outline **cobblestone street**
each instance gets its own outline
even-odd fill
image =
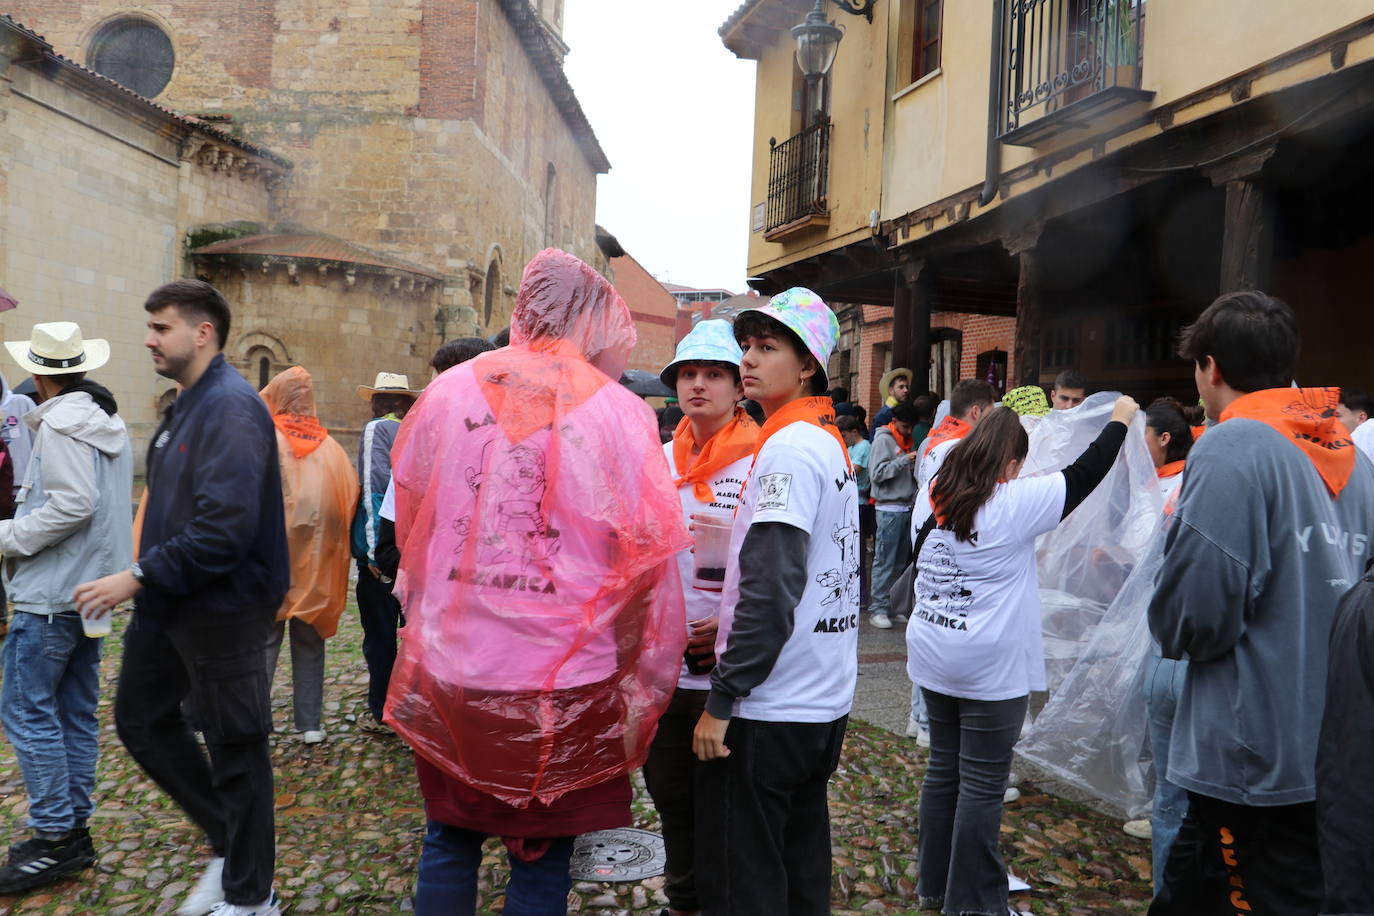
[[[284,731],[273,746],[277,777],[278,889],[288,913],[392,914],[408,912],[424,817],[408,752],[400,741],[360,733],[352,722],[362,703],[366,677],[355,611],[348,613],[329,647],[326,692],[326,743],[311,747]],[[915,914],[916,805],[925,755],[909,740],[862,719],[898,727],[903,681],[897,677],[900,630],[877,634],[865,626],[858,702],[840,768],[831,785],[836,882],[834,904],[836,914]],[[114,732],[110,707],[119,654],[117,629],[103,662],[102,743],[93,832],[101,860],[92,871],[21,898],[0,898],[0,913],[37,913],[66,916],[158,916],[172,912],[197,876],[206,851],[181,813],[145,779],[123,750]],[[1023,785],[1024,798],[1010,806],[1003,827],[1004,849],[1014,872],[1029,881],[1033,891],[1012,896],[1013,907],[1036,914],[1137,913],[1148,901],[1149,844],[1124,836],[1116,822]],[[632,885],[576,884],[569,912],[656,915],[664,904],[659,878]],[[0,805],[10,843],[23,836],[26,798],[8,743],[0,745]],[[482,880],[481,913],[499,913],[505,871],[499,845],[492,841]],[[273,696],[277,725],[289,723],[289,652],[284,655]],[[635,808],[636,826],[656,829],[654,813],[641,790]]]

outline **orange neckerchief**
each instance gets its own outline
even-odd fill
[[[847,447],[835,424],[834,402],[827,396],[800,398],[790,402],[767,419],[759,434],[754,451],[755,462],[766,441],[774,434],[794,422],[808,422],[820,427],[834,437],[843,455],[847,467],[852,473],[852,464],[850,460]]]
[[[1201,426],[1190,427],[1192,435],[1194,441],[1197,441],[1207,429],[1206,425],[1199,425]]]
[[[1163,479],[1175,476],[1184,470],[1185,460],[1178,460],[1173,462],[1169,462],[1164,465],[1157,468],[1157,478]]]
[[[971,431],[972,427],[967,423],[952,416],[947,416],[938,426],[927,435],[924,441],[922,452],[922,458],[936,446],[946,441],[963,438]]]
[[[895,420],[884,427],[889,431],[900,450],[900,454],[904,455],[910,452],[912,447],[912,439],[910,435],[904,435],[897,429]]]
[[[1220,422],[1236,417],[1257,420],[1270,426],[1299,448],[1316,469],[1333,496],[1338,496],[1348,481],[1356,462],[1355,452],[1349,436],[1336,417],[1340,388],[1277,388],[1244,394],[1223,411]]]
[[[482,354],[474,360],[473,369],[492,414],[511,442],[520,442],[539,429],[550,427],[558,411],[567,412],[579,406],[612,381],[588,362],[576,345],[561,339],[539,340],[533,345],[513,346]]]
[[[679,488],[688,483],[693,483],[693,495],[698,502],[709,504],[716,498],[708,483],[711,475],[754,452],[761,429],[746,412],[737,407],[731,420],[700,447],[700,451],[693,461],[692,451],[696,445],[690,419],[684,416],[674,432],[672,453],[678,478],[675,483]]]
[[[293,455],[297,458],[303,458],[312,453],[324,441],[328,434],[316,417],[292,414],[276,414],[272,417],[275,426],[283,435],[290,445]]]

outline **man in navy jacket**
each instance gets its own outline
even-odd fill
[[[279,916],[272,880],[274,866],[273,779],[268,739],[272,727],[264,649],[275,615],[289,588],[290,575],[274,424],[261,398],[220,354],[231,320],[228,305],[217,290],[200,280],[178,280],[153,291],[146,303],[149,348],[156,372],[178,382],[183,389],[156,431],[147,459],[148,490],[137,563],[127,570],[79,587],[75,597],[83,609],[108,607],[134,597],[136,610],[127,631],[115,707],[116,727],[131,755],[207,835],[213,856],[202,878],[177,913],[189,916],[213,911],[219,916]],[[210,757],[200,750],[180,707],[189,695]]]

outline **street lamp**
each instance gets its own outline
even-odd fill
[[[835,59],[839,43],[844,34],[843,30],[827,21],[824,9],[825,0],[816,0],[815,6],[807,15],[804,21],[790,30],[797,45],[796,57],[798,65],[807,81],[811,100],[819,113],[818,85],[829,71]],[[855,15],[863,15],[871,24],[876,0],[863,0],[861,5],[851,0],[833,0],[842,10]]]

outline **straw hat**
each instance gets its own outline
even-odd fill
[[[892,383],[898,378],[905,378],[909,386],[913,378],[913,374],[911,370],[907,368],[894,368],[885,373],[880,380],[879,391],[882,397],[888,397]]]
[[[109,361],[110,347],[105,339],[83,340],[80,328],[76,323],[61,321],[35,324],[29,341],[4,341],[5,346],[16,362],[27,372],[33,375],[53,375],[93,371]]]
[[[373,386],[358,386],[357,393],[363,400],[370,400],[372,396],[379,394],[393,394],[417,397],[421,394],[422,390],[414,390],[409,387],[408,375],[385,372],[379,372],[376,376]]]

